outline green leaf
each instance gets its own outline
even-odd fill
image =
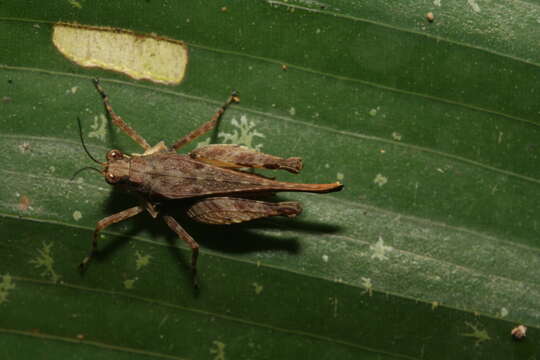
[[[3,358],[63,358],[280,359],[295,358],[354,359],[530,359],[539,352],[540,254],[538,243],[540,232],[540,100],[540,7],[536,2],[480,1],[287,1],[44,1],[0,2],[0,159],[3,184],[0,188],[0,353]],[[228,109],[217,131],[191,145],[186,152],[202,141],[249,142],[268,154],[303,157],[305,168],[300,175],[271,174],[283,180],[314,183],[344,182],[343,192],[322,195],[287,193],[278,198],[301,201],[305,210],[299,219],[268,219],[234,226],[204,226],[186,220],[179,205],[175,215],[201,246],[198,293],[192,287],[188,268],[190,251],[161,220],[142,215],[108,228],[99,240],[100,254],[82,277],[75,268],[89,250],[96,221],[138,203],[135,197],[112,189],[94,172],[83,172],[69,180],[77,170],[93,164],[81,148],[76,120],[79,116],[89,151],[101,160],[110,148],[141,152],[135,143],[105,120],[103,104],[90,79],[99,75],[115,110],[152,145],[163,139],[168,145],[207,121],[235,88],[241,92],[241,103]],[[158,85],[99,68],[84,68],[66,59],[52,44],[53,25],[58,21],[131,30],[185,41],[190,53],[185,81],[175,86]],[[527,339],[514,342],[509,332],[518,324],[528,325]],[[434,22],[426,20],[427,12],[434,12]]]

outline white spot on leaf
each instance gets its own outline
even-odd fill
[[[232,125],[237,128],[231,133],[220,132],[217,137],[223,138],[223,143],[228,143],[242,145],[255,150],[260,150],[264,144],[254,144],[254,138],[257,137],[264,138],[265,136],[255,130],[255,124],[253,121],[249,121],[245,115],[242,115],[239,122],[234,117],[231,121]]]
[[[82,6],[78,1],[74,0],[68,0],[69,4],[73,7],[78,9],[82,9]]]
[[[218,341],[213,341],[214,348],[213,346],[210,350],[211,354],[215,355],[213,359],[214,360],[225,360],[225,349],[226,345],[222,342]]]
[[[473,332],[465,333],[461,333],[460,335],[467,337],[471,337],[475,339],[475,345],[479,345],[482,341],[492,340],[485,329],[481,330],[479,329],[479,325],[477,326],[471,323],[465,321],[465,325],[470,328]]]
[[[105,140],[107,129],[107,118],[102,114],[100,114],[98,119],[98,116],[94,116],[94,121],[92,125],[90,126],[93,131],[89,132],[88,135],[89,138],[96,138],[102,141],[106,141]]]
[[[8,301],[8,298],[9,292],[15,288],[15,284],[13,283],[12,278],[9,274],[7,274],[2,276],[2,280],[0,283],[0,304],[1,304]]]
[[[31,151],[31,147],[30,143],[26,142],[22,142],[18,147],[21,153],[26,153]]]
[[[472,9],[475,12],[479,13],[481,10],[478,4],[477,4],[476,0],[467,0],[469,5]]]
[[[143,255],[138,251],[135,253],[136,257],[136,270],[140,270],[141,268],[146,266],[150,263],[150,259],[153,258],[149,255]]]
[[[380,235],[378,240],[375,244],[371,245],[370,246],[370,250],[374,251],[373,252],[371,256],[372,259],[386,260],[389,258],[385,255],[390,251],[394,249],[393,248],[389,246],[384,245],[384,241]]]
[[[43,277],[49,278],[51,281],[56,282],[61,278],[54,270],[54,259],[52,254],[52,250],[51,250],[53,243],[48,244],[44,243],[42,249],[37,250],[38,254],[36,257],[29,261],[36,268],[43,268],[43,272],[40,275]]]
[[[373,181],[376,184],[380,187],[381,187],[387,183],[389,179],[381,174],[377,174]]]
[[[210,145],[211,139],[211,137],[208,137],[208,138],[204,140],[197,143],[196,148],[199,148],[205,146]]]
[[[123,283],[124,287],[127,289],[133,289],[134,287],[134,283],[139,279],[135,277],[136,278],[130,279],[126,279]]]
[[[365,288],[364,294],[366,294],[366,293],[370,296],[372,296],[373,292],[373,285],[370,278],[361,277],[361,286]]]
[[[77,221],[79,221],[82,217],[82,213],[80,211],[76,210],[77,211],[74,211],[72,215],[74,220]]]
[[[252,283],[253,286],[256,294],[258,295],[262,292],[264,287],[256,282]]]

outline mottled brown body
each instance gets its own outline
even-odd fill
[[[192,268],[195,282],[196,267],[198,252],[198,243],[169,215],[164,213],[159,204],[167,200],[182,199],[191,199],[187,212],[188,216],[197,221],[210,224],[232,224],[272,216],[282,216],[293,217],[302,212],[299,202],[279,202],[275,203],[256,200],[255,196],[282,191],[326,193],[341,190],[343,186],[339,182],[327,184],[305,184],[276,181],[260,175],[244,172],[239,168],[254,168],[279,169],[297,173],[302,169],[302,160],[296,157],[286,159],[266,154],[238,145],[211,145],[199,148],[186,155],[178,154],[175,151],[216,126],[219,119],[229,104],[240,101],[234,93],[213,117],[210,121],[178,141],[170,147],[165,146],[162,142],[152,147],[113,111],[107,96],[97,80],[94,80],[97,90],[102,95],[105,106],[114,124],[120,128],[146,151],[141,155],[126,155],[118,150],[112,150],[107,153],[107,162],[103,163],[103,175],[109,184],[122,186],[132,190],[140,197],[142,204],[110,216],[98,222],[94,235],[91,254],[82,261],[80,267],[84,268],[97,249],[97,238],[99,231],[110,225],[136,215],[146,210],[154,218],[160,216],[174,232],[192,248]]]
[[[106,169],[107,178],[115,177],[115,181],[123,183],[152,199],[181,199],[210,196],[238,195],[265,192],[288,191],[321,192],[335,191],[339,184],[302,184],[276,181],[253,174],[212,165],[212,160],[207,163],[194,159],[190,156],[167,152],[137,157],[127,158],[124,154],[121,159],[110,161]],[[121,169],[128,169],[127,173],[119,171],[116,161],[122,164]]]

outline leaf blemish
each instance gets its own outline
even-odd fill
[[[107,129],[107,118],[102,114],[100,114],[99,117],[97,116],[94,117],[94,123],[90,126],[93,131],[89,132],[88,135],[89,138],[96,138],[102,141],[106,141],[105,140]]]
[[[138,251],[135,253],[136,257],[136,270],[140,270],[142,268],[146,266],[150,263],[150,259],[153,258],[149,255],[143,255]]]
[[[123,281],[123,284],[126,289],[133,289],[134,287],[134,283],[139,279],[136,277],[132,279],[127,279]]]
[[[384,245],[384,242],[381,236],[379,236],[378,240],[374,245],[370,245],[370,250],[374,251],[373,252],[371,256],[372,259],[386,260],[389,258],[386,256],[389,251],[393,250],[393,248],[389,246]]]
[[[233,130],[233,133],[220,132],[217,137],[223,138],[223,143],[226,143],[242,145],[255,150],[260,150],[263,146],[263,144],[259,144],[255,145],[254,140],[255,137],[265,138],[265,135],[256,131],[255,129],[255,124],[253,121],[249,121],[245,115],[242,115],[239,122],[234,117],[231,121],[231,124],[239,130]]]
[[[377,174],[373,181],[376,184],[380,187],[381,187],[387,183],[388,182],[388,178],[379,173],[380,174]]]
[[[362,293],[366,294],[366,293],[370,296],[374,295],[373,294],[373,285],[371,279],[369,278],[362,277],[361,280],[361,286],[366,290]]]
[[[24,212],[29,210],[30,209],[31,209],[30,205],[31,201],[30,200],[27,196],[23,195],[19,197],[19,206],[18,204],[19,210]]]
[[[76,94],[79,88],[76,86],[71,87],[70,89],[66,90],[66,94]]]
[[[84,67],[98,67],[123,73],[137,80],[144,79],[163,84],[179,84],[184,77],[188,60],[187,48],[183,42],[176,40],[158,36],[154,34],[137,34],[129,30],[106,27],[88,26],[65,23],[59,23],[54,25],[52,41],[58,50],[69,59]],[[80,7],[79,2],[72,0],[68,0],[74,7]]]
[[[31,151],[31,147],[30,143],[26,142],[22,142],[18,147],[21,153],[27,153]]]
[[[335,318],[337,318],[338,312],[339,301],[337,297],[329,297],[330,304],[332,305],[332,310],[334,319]]]
[[[82,213],[79,211],[77,210],[73,212],[72,216],[75,221],[79,221],[82,217]]]
[[[12,280],[12,277],[8,274],[2,276],[2,280],[0,283],[0,304],[1,304],[8,301],[8,296],[10,291],[14,289],[16,287]]]
[[[485,329],[481,330],[480,331],[479,326],[477,326],[471,323],[465,321],[465,325],[470,328],[473,332],[465,333],[461,333],[462,336],[475,338],[475,345],[479,345],[482,341],[492,340]]]
[[[74,0],[68,0],[68,3],[73,7],[78,9],[82,9],[82,6],[78,1]]]
[[[255,287],[254,288],[256,295],[258,295],[262,292],[264,287],[256,282],[255,282],[251,284]]]
[[[472,9],[474,12],[479,13],[481,10],[479,6],[476,1],[477,0],[467,0],[469,5]]]
[[[223,342],[217,341],[213,341],[214,348],[213,346],[210,350],[210,353],[215,355],[213,359],[214,360],[225,360],[225,345]]]
[[[57,274],[54,270],[54,260],[52,250],[53,243],[48,243],[47,245],[44,241],[42,249],[37,250],[38,254],[36,257],[30,260],[30,263],[34,265],[35,268],[42,268],[45,270],[39,275],[48,278],[53,282],[57,283],[61,276]]]

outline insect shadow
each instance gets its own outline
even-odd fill
[[[266,251],[280,251],[295,255],[302,254],[302,249],[298,236],[278,237],[259,233],[255,230],[268,230],[277,229],[299,233],[305,233],[328,234],[338,232],[341,227],[325,223],[320,223],[301,219],[277,218],[256,220],[249,222],[237,224],[233,226],[200,224],[190,219],[184,212],[190,203],[172,201],[167,203],[167,211],[185,223],[191,232],[202,240],[198,241],[207,249],[222,253],[235,254],[258,253]],[[179,267],[180,275],[190,282],[191,278],[186,275],[190,265],[178,244],[180,244],[178,237],[171,233],[165,225],[144,213],[134,217],[125,223],[129,228],[120,235],[111,237],[109,241],[104,242],[101,248],[96,254],[96,260],[103,263],[111,256],[135,237],[142,236],[151,239],[165,239],[168,245],[170,255],[174,257]],[[133,198],[127,197],[124,191],[114,187],[104,206],[104,212],[109,213],[135,205]],[[276,195],[273,200],[282,201]]]

